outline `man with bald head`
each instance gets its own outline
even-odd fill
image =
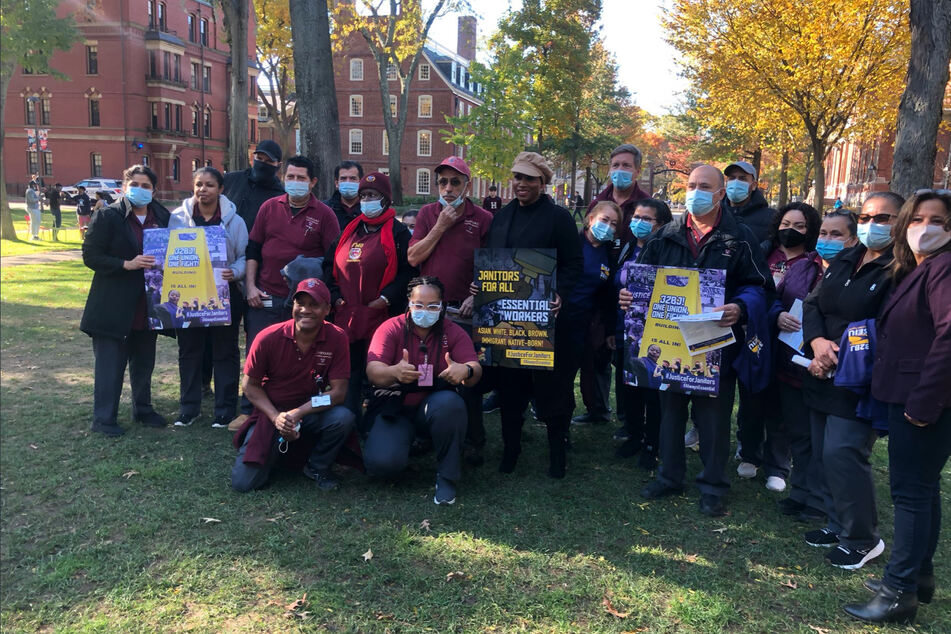
[[[667,224],[645,245],[637,262],[651,265],[726,270],[725,305],[713,309],[724,313],[718,325],[733,327],[738,343],[746,340],[739,328],[747,321],[747,306],[741,296],[761,292],[768,296],[774,291],[772,279],[753,232],[730,214],[723,211],[720,204],[725,194],[725,180],[722,172],[712,165],[700,165],[690,173],[685,201],[687,213]],[[645,498],[657,498],[678,493],[683,490],[686,467],[683,439],[690,405],[700,438],[700,454],[704,467],[696,479],[700,493],[700,511],[712,517],[725,514],[722,498],[730,486],[724,474],[729,457],[731,419],[736,379],[732,364],[738,353],[739,344],[722,349],[719,395],[715,397],[660,392],[662,415],[659,446],[660,464],[656,478],[640,492]]]

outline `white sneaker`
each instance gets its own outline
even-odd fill
[[[684,440],[684,444],[685,448],[689,448],[698,451],[699,449],[699,433],[696,427],[694,425],[685,435]]]
[[[745,462],[741,462],[737,469],[737,474],[741,477],[746,479],[750,479],[755,477],[757,473],[757,467],[751,463]]]
[[[786,483],[784,479],[778,476],[768,476],[766,483],[766,488],[771,491],[778,492],[783,492],[786,488]]]

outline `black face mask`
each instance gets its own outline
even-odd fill
[[[806,235],[793,228],[786,228],[778,231],[777,237],[780,244],[785,247],[790,248],[794,248],[805,243],[806,239]]]
[[[251,175],[252,180],[260,182],[273,179],[276,175],[279,166],[272,165],[259,160],[254,160],[252,164]]]

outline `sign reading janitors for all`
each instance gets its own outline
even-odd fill
[[[554,249],[479,249],[475,251],[474,279],[478,289],[474,302],[473,321],[473,336],[482,364],[514,368],[550,369],[554,367],[554,320],[550,306],[554,296],[556,253]]]

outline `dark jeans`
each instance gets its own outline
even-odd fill
[[[466,425],[465,401],[453,390],[440,390],[429,395],[415,408],[406,407],[396,416],[377,415],[372,423],[363,452],[363,460],[369,475],[383,477],[393,477],[404,471],[408,464],[412,443],[417,434],[431,437],[435,448],[438,474],[454,483],[461,479],[461,454]]]
[[[346,399],[344,405],[356,416],[356,425],[360,434],[365,436],[372,421],[364,419],[363,403],[365,398],[365,386],[369,383],[366,375],[367,355],[369,341],[356,341],[349,344],[349,351],[351,371]]]
[[[868,422],[829,415],[812,410],[812,423],[813,461],[817,470],[817,489],[824,501],[823,510],[827,513],[829,521],[827,528],[838,535],[841,544],[850,549],[873,547],[879,542],[877,510],[874,487],[869,460],[877,435]]]
[[[318,440],[308,458],[307,466],[316,473],[323,473],[328,471],[353,429],[353,418],[351,412],[342,406],[336,406],[322,412],[306,416],[301,420],[301,436],[316,436]],[[236,491],[245,492],[262,487],[267,483],[272,469],[279,463],[280,454],[278,450],[279,434],[274,435],[270,456],[266,465],[245,464],[244,459],[245,452],[256,425],[252,425],[248,430],[232,467],[231,485]],[[260,424],[271,424],[265,417]]]
[[[661,417],[660,391],[643,387],[638,387],[622,384],[620,395],[623,394],[623,400],[625,419],[625,427],[630,435],[630,440],[637,443],[646,451],[656,456],[658,451]]]
[[[763,467],[767,476],[776,476],[786,479],[789,473],[789,442],[781,412],[777,410],[776,405],[779,399],[779,390],[775,381],[765,390],[755,394],[750,392],[742,382],[738,383],[739,399],[739,406],[737,414],[737,437],[741,445],[740,454],[743,461]]]
[[[467,415],[466,445],[480,449],[485,446],[486,436],[482,408],[482,397],[485,392],[481,382],[473,387],[459,386],[459,393],[465,402]],[[472,323],[455,322],[472,338]]]
[[[940,486],[941,473],[951,453],[951,408],[945,409],[936,423],[925,427],[916,427],[905,420],[903,405],[890,405],[888,447],[891,494],[894,506],[894,539],[891,555],[885,570],[884,580],[887,585],[905,592],[916,592],[919,575],[933,575],[933,558],[938,544],[941,523]]]
[[[126,339],[101,336],[92,336],[92,342],[95,359],[94,380],[94,403],[93,424],[110,426],[117,425],[118,409],[126,366],[128,365],[132,394],[132,403],[133,418],[137,419],[154,412],[151,402],[151,379],[155,362],[156,332],[148,330],[133,330]]]
[[[245,316],[246,346],[246,355],[248,354],[255,338],[260,332],[269,326],[289,320],[291,316],[291,307],[284,307],[285,297],[272,296],[272,306],[259,308],[248,306]],[[254,407],[242,393],[240,409],[242,414],[250,415]]]
[[[659,448],[660,465],[657,474],[657,479],[668,486],[683,486],[686,473],[686,461],[684,439],[690,406],[693,421],[699,431],[699,451],[704,467],[695,479],[701,493],[722,497],[730,487],[725,474],[730,452],[730,435],[736,376],[725,360],[721,365],[719,396],[714,398],[704,395],[689,395],[666,392],[660,392],[661,417]]]
[[[50,211],[53,217],[53,228],[58,229],[62,227],[62,221],[61,210],[59,206],[55,207],[51,205],[50,207]]]
[[[179,369],[181,381],[180,392],[180,419],[192,418],[200,414],[202,395],[202,372],[203,358],[206,342],[210,340],[212,347],[213,367],[215,390],[215,418],[229,421],[236,415],[240,369],[239,364],[240,354],[238,342],[238,324],[226,326],[178,329],[176,333],[179,347]]]
[[[822,510],[824,507],[819,493],[810,487],[810,474],[813,452],[811,434],[810,413],[801,389],[778,380],[780,392],[780,405],[792,461],[788,481],[790,488],[789,497],[797,502]]]
[[[608,418],[610,410],[611,374],[612,369],[611,362],[613,352],[604,342],[602,337],[599,345],[589,337],[582,353],[580,368],[580,389],[583,403],[588,414],[599,417]]]

